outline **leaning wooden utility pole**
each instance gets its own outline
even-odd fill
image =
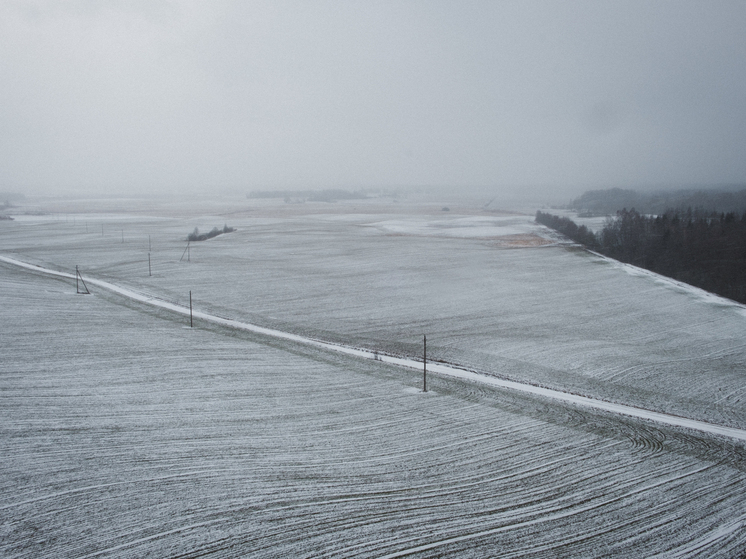
[[[423,335],[423,392],[427,392],[427,364],[426,343],[426,335]]]
[[[180,259],[180,263],[183,259],[183,257],[186,253],[188,256],[188,261],[190,261],[190,248],[189,250],[190,245],[190,241],[188,241],[187,248],[186,246],[185,250],[182,254],[181,258]]]
[[[90,294],[90,292],[87,287],[79,271],[79,268],[76,264],[76,293],[81,294]],[[84,287],[84,291],[81,291],[79,287],[80,282],[81,283],[82,283]]]

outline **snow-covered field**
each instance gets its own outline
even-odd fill
[[[421,393],[421,372],[197,320],[192,330],[183,316],[91,287],[93,296],[75,295],[75,284],[0,262],[0,393],[1,397],[0,556],[305,557],[680,556],[733,557],[746,552],[746,453],[742,442],[442,376],[430,376],[428,394]],[[191,289],[196,310],[300,335],[406,357],[420,356],[423,333],[428,335],[428,357],[501,377],[731,427],[746,428],[743,307],[565,246],[527,217],[456,208],[327,204],[258,208],[245,199],[206,216],[160,218],[135,212],[58,214],[0,223],[0,255],[69,272],[79,265],[83,274],[185,306]],[[186,236],[196,226],[205,231],[225,223],[239,230],[193,246],[181,262]],[[153,276],[148,275],[148,240]]]

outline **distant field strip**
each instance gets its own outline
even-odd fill
[[[520,382],[506,380],[457,367],[457,366],[430,362],[427,368],[428,372],[458,378],[491,386],[515,390],[569,403],[673,426],[691,429],[710,434],[746,441],[746,430],[723,426],[663,413],[643,409],[622,404],[613,403]],[[355,348],[314,339],[217,316],[198,311],[192,312],[194,318],[220,325],[326,349],[361,358],[372,359],[376,358],[383,362],[407,368],[422,369],[422,362],[414,359],[390,356],[363,349]],[[118,294],[124,297],[187,316],[191,309],[103,281],[86,277],[87,284],[94,285]],[[0,255],[0,261],[44,274],[75,280],[74,274],[53,270]]]

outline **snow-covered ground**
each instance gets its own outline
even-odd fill
[[[345,557],[420,556],[736,556],[746,552],[743,443],[444,376],[431,376],[429,393],[420,392],[421,372],[198,320],[192,330],[183,316],[92,287],[93,296],[76,296],[74,283],[0,263],[0,391],[1,397],[0,556],[86,556]],[[276,215],[215,213],[214,217],[109,220],[84,224],[56,219],[0,223],[0,255],[71,272],[78,264],[85,275],[185,305],[192,290],[196,310],[326,341],[407,357],[420,356],[423,332],[428,335],[428,357],[506,378],[731,427],[746,427],[743,397],[743,308],[646,274],[630,274],[614,263],[560,244],[527,217],[430,212],[362,212],[336,204],[333,211]],[[190,247],[190,262],[179,261],[192,228],[207,230],[226,222],[239,230]],[[151,243],[152,276],[148,276],[148,235]]]
[[[221,317],[193,309],[191,302],[189,307],[177,305],[150,295],[133,291],[95,278],[88,278],[87,283],[78,271],[74,274],[52,270],[0,255],[0,262],[11,264],[27,270],[58,278],[65,278],[76,282],[76,294],[90,294],[88,286],[100,287],[133,301],[141,302],[159,309],[165,309],[188,318],[192,329],[194,320],[205,324],[221,326],[236,330],[241,330],[312,346],[364,359],[371,359],[412,369],[423,369],[423,392],[427,392],[426,384],[427,375],[432,373],[501,388],[515,390],[576,405],[653,421],[658,423],[691,429],[710,435],[718,435],[746,442],[746,430],[728,427],[601,400],[545,388],[524,382],[511,381],[448,364],[427,362],[425,351],[426,339],[423,335],[423,355],[422,359],[386,355],[374,350],[347,346],[304,337],[294,334]],[[626,270],[634,269],[638,274],[646,271],[623,265]],[[712,297],[712,295],[700,290],[702,297]]]

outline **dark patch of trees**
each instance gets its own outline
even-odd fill
[[[195,227],[194,231],[187,236],[187,240],[191,242],[202,241],[212,238],[222,234],[227,233],[234,232],[236,228],[229,227],[226,225],[221,229],[214,227],[209,233],[200,234],[198,229],[199,228]]]
[[[574,210],[581,216],[587,217],[596,216],[612,215],[619,209],[629,207],[644,208],[646,204],[643,200],[644,196],[634,190],[615,188],[604,190],[592,190],[584,192],[581,196],[572,201],[569,208]]]
[[[707,212],[689,209],[685,211],[670,210],[656,216],[646,216],[633,209],[623,209],[613,218],[608,219],[603,229],[597,234],[589,233],[594,238],[586,242],[582,241],[583,236],[567,234],[581,229],[569,219],[537,212],[537,221],[566,235],[573,240],[612,258],[647,269],[734,300],[746,304],[746,212],[740,215],[735,212]],[[553,227],[555,223],[559,224],[563,229]],[[564,222],[573,223],[574,228]]]
[[[598,250],[598,241],[596,235],[584,225],[578,226],[575,222],[568,218],[538,211],[536,215],[536,222],[555,230],[572,240],[589,248],[594,250]]]
[[[734,185],[729,188],[700,190],[674,190],[644,193],[629,189],[611,188],[613,189],[587,191],[579,197],[571,202],[570,207],[583,217],[592,216],[615,215],[617,211],[623,208],[636,208],[641,214],[654,214],[659,215],[671,210],[676,210],[683,213],[689,208],[701,212],[705,209],[721,213],[735,212],[739,214],[746,212],[746,190],[743,185]]]

